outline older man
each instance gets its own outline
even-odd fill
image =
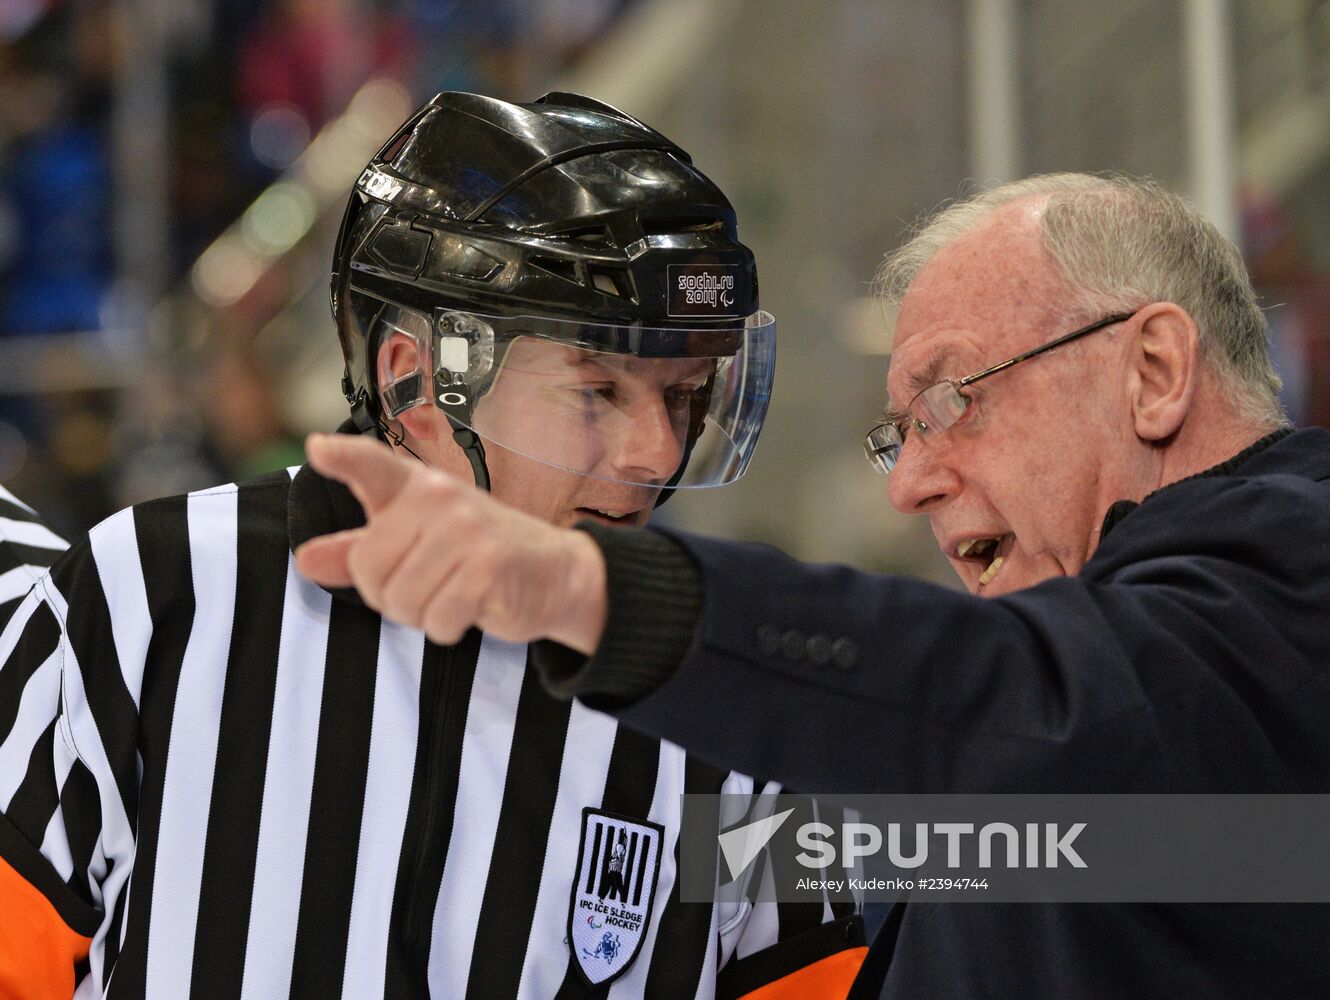
[[[546,643],[536,657],[550,686],[720,761],[819,791],[1035,792],[1330,792],[1330,434],[1286,427],[1265,348],[1265,325],[1236,249],[1182,201],[1148,182],[1057,174],[1011,184],[946,209],[887,262],[884,285],[900,306],[884,421],[869,434],[868,450],[899,510],[926,515],[969,594],[903,578],[800,565],[771,550],[652,531],[540,532],[501,547],[499,532],[518,538],[511,512],[377,453],[314,442],[313,461],[363,494],[372,510],[369,533],[318,540],[300,559],[309,572],[358,578],[372,556],[376,509],[391,510],[416,491],[434,488],[479,544],[444,557],[449,601],[398,588],[385,608],[446,637],[474,620],[510,638],[551,637],[590,657]],[[948,906],[911,903],[895,908],[853,996],[1328,996],[1327,906]],[[596,583],[554,601],[515,585],[534,568]],[[855,733],[861,752],[846,758],[842,734]],[[769,694],[758,705],[736,693],[757,688]]]

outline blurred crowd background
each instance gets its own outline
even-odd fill
[[[1296,423],[1330,425],[1330,0],[764,0],[0,0],[0,480],[73,536],[126,504],[299,463],[302,435],[341,422],[340,359],[327,307],[326,276],[336,225],[355,175],[395,125],[435,90],[457,89],[528,101],[552,89],[576,89],[624,108],[675,138],[732,198],[763,278],[764,305],[779,318],[780,361],[771,415],[749,477],[735,487],[676,498],[661,514],[682,526],[775,543],[800,556],[949,577],[924,525],[890,512],[884,486],[861,459],[860,439],[879,411],[893,322],[870,295],[876,263],[919,214],[974,184],[1049,170],[1120,170],[1150,175],[1189,195],[1242,246],[1267,311],[1287,408]]]

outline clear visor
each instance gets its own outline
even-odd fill
[[[692,488],[725,485],[742,476],[753,454],[770,395],[775,362],[775,320],[763,311],[725,327],[642,327],[583,323],[545,318],[504,317],[440,310],[431,318],[408,308],[389,305],[378,314],[379,334],[404,333],[417,345],[419,377],[392,378],[392,371],[380,371],[380,383],[388,416],[425,402],[427,387],[443,408],[482,437],[490,454],[495,447],[583,476],[640,486]]]

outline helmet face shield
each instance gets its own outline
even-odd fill
[[[588,323],[544,317],[495,316],[438,308],[431,316],[407,307],[377,301],[369,343],[381,344],[395,334],[404,336],[417,350],[415,371],[402,374],[380,369],[378,379],[388,417],[430,400],[480,436],[484,443],[581,476],[643,486],[680,488],[720,486],[737,480],[749,464],[765,414],[774,374],[775,320],[762,310],[730,324],[649,326]],[[375,306],[356,311],[367,318]]]

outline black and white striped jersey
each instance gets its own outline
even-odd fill
[[[74,974],[78,997],[222,998],[703,997],[726,994],[723,969],[751,967],[777,942],[855,920],[851,900],[811,906],[685,904],[674,879],[681,793],[753,791],[752,779],[713,768],[576,703],[550,699],[526,664],[526,648],[472,633],[455,647],[437,647],[417,631],[384,621],[349,592],[329,593],[298,574],[291,553],[293,541],[356,523],[361,514],[347,492],[305,470],[131,507],[93,529],[18,608],[0,657],[0,858],[41,893],[68,929],[88,943]],[[575,911],[576,877],[635,917],[601,930],[594,914]],[[580,869],[584,845],[624,845],[611,879],[612,847]]]
[[[67,546],[66,542],[43,524],[35,512],[0,485],[0,628],[7,621],[22,598],[36,581]]]

